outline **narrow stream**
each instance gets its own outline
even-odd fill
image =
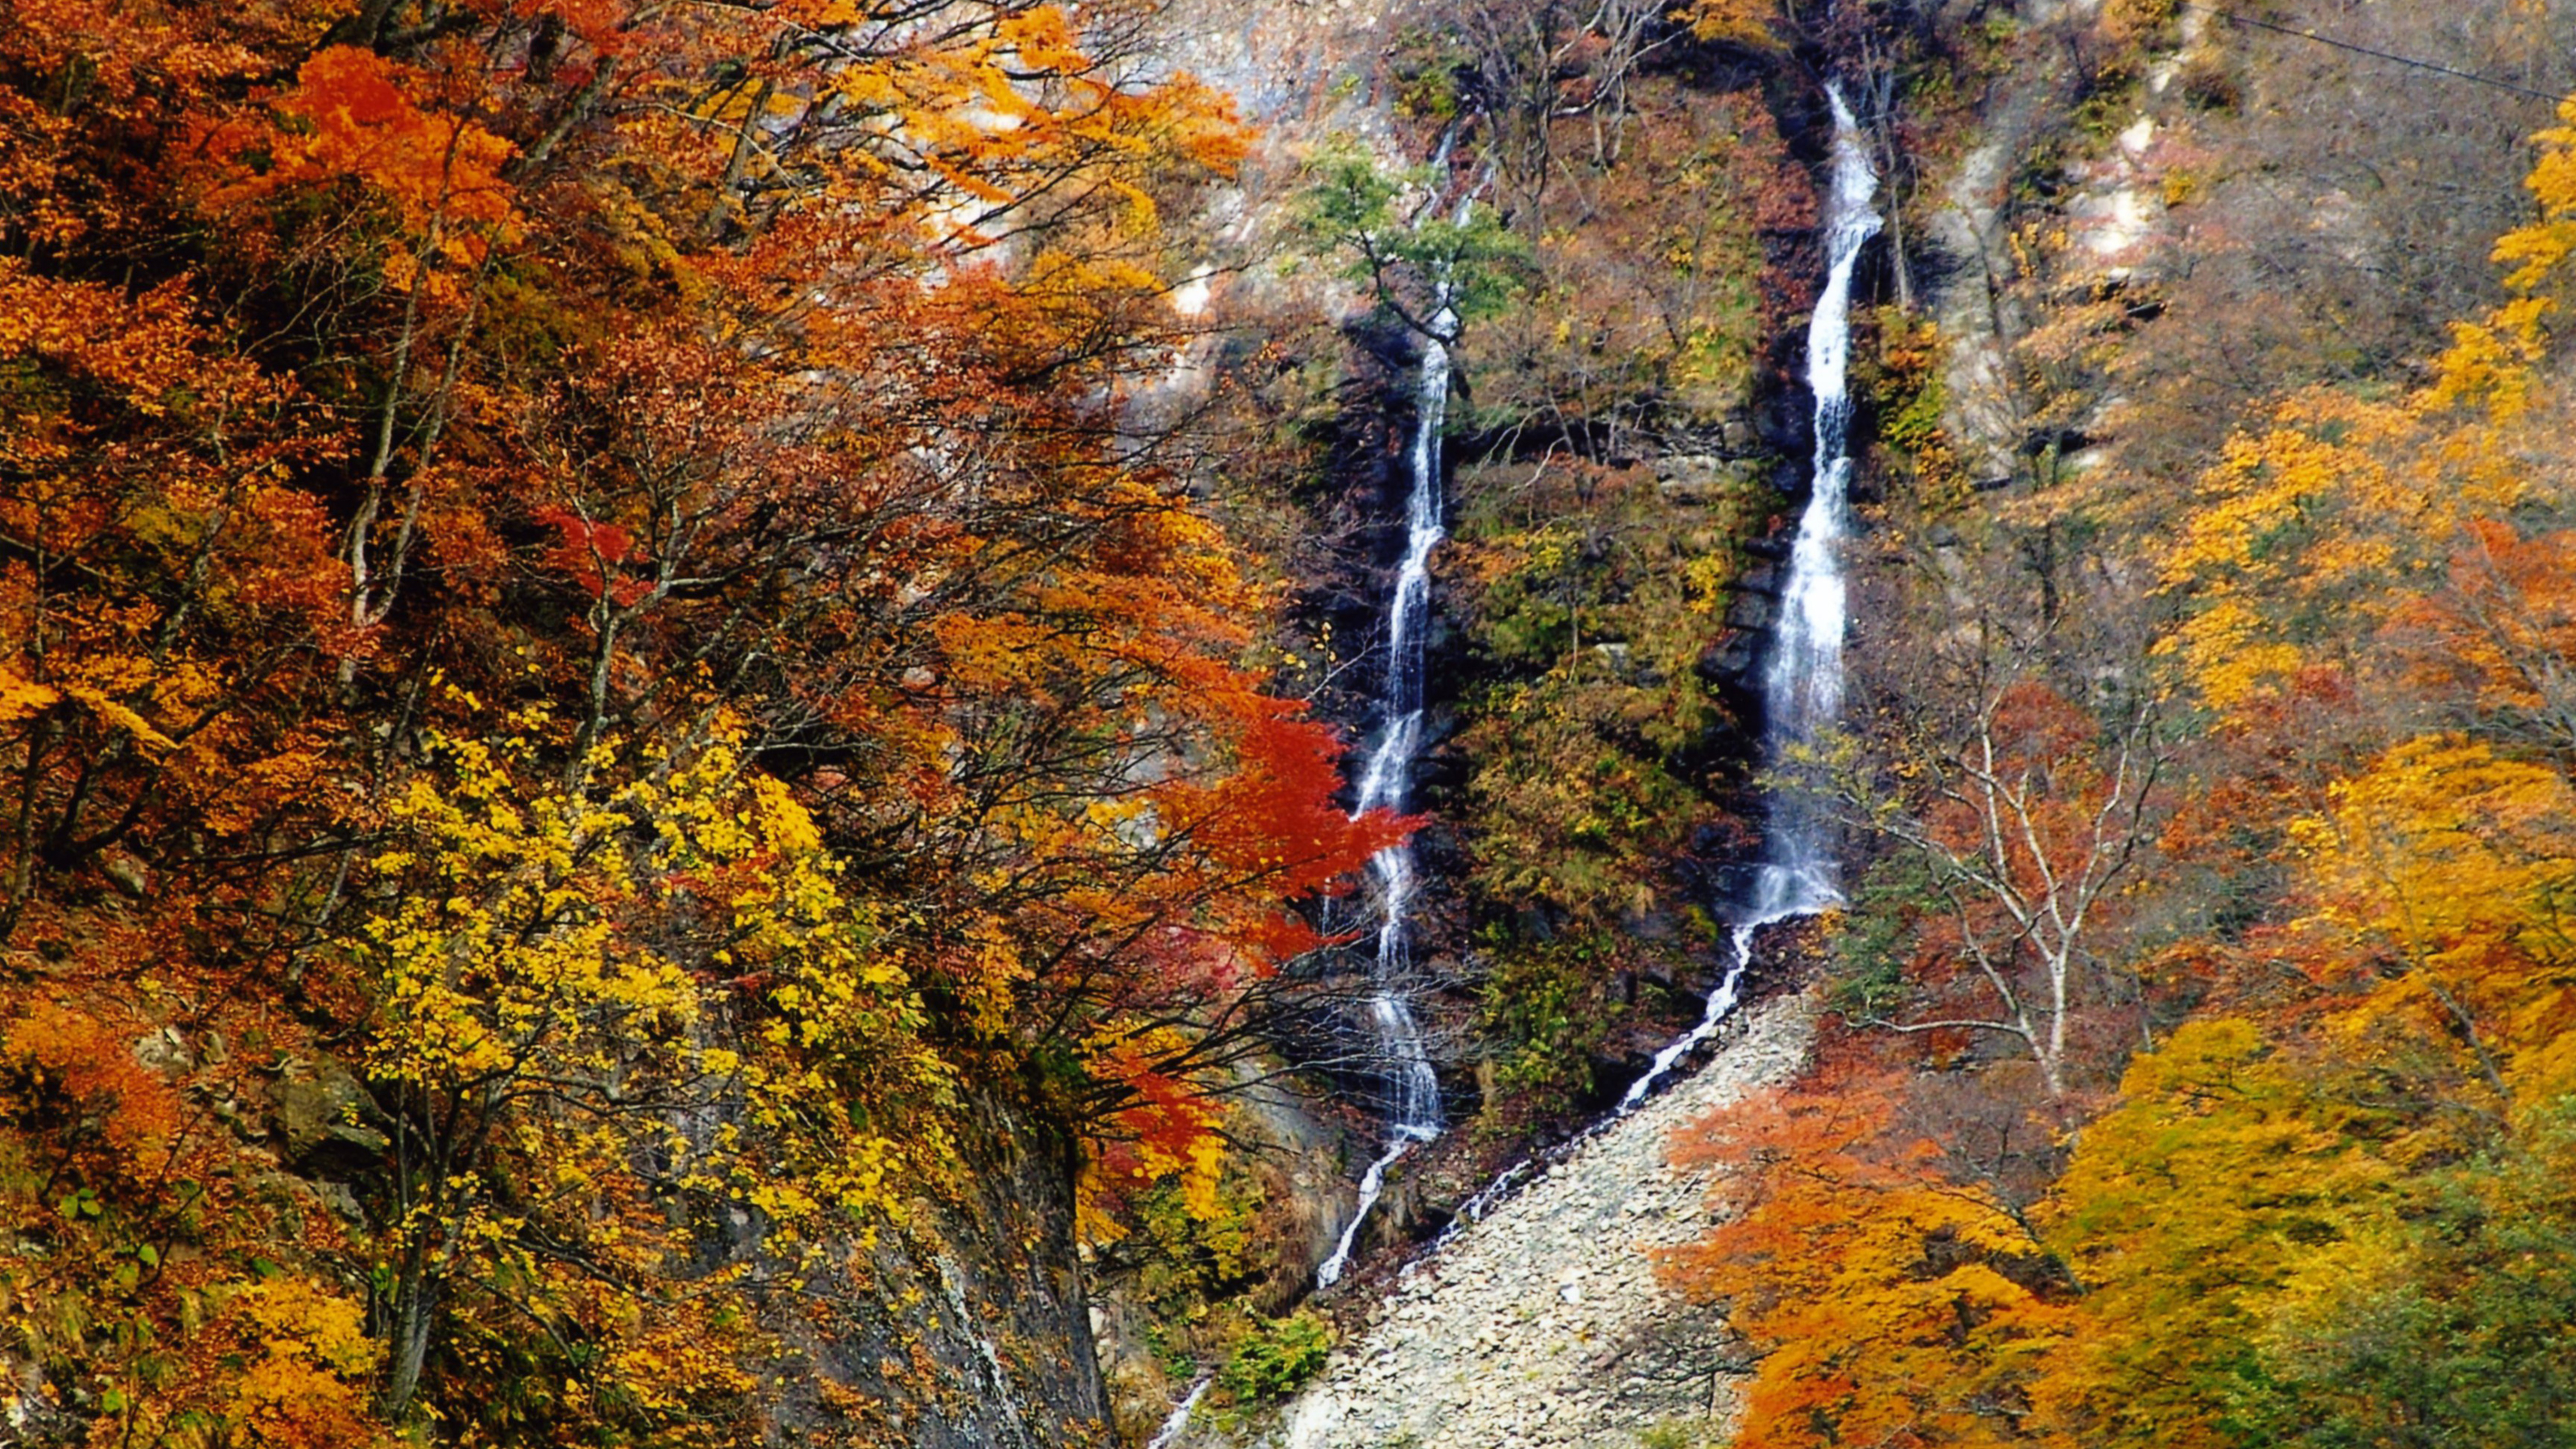
[[[1382,809],[1400,813],[1407,808],[1423,741],[1425,646],[1431,608],[1430,556],[1444,537],[1440,461],[1451,371],[1450,342],[1459,322],[1445,275],[1438,282],[1417,378],[1415,422],[1408,457],[1407,541],[1388,609],[1386,665],[1375,741],[1362,773],[1353,813]],[[1362,1225],[1382,1193],[1387,1169],[1414,1147],[1437,1137],[1446,1125],[1440,1087],[1410,1002],[1414,985],[1410,935],[1412,910],[1419,884],[1416,860],[1409,841],[1378,851],[1368,866],[1379,915],[1368,1007],[1379,1068],[1387,1083],[1386,1144],[1360,1181],[1357,1204],[1332,1256],[1317,1270],[1318,1286],[1330,1287],[1343,1275]]]
[[[1145,1449],[1171,1449],[1189,1429],[1193,1414],[1213,1382],[1213,1375],[1203,1373],[1195,1382],[1187,1394],[1173,1409]]]
[[[1878,184],[1859,125],[1836,83],[1825,88],[1836,124],[1823,220],[1829,273],[1809,325],[1807,377],[1814,400],[1814,471],[1811,493],[1797,530],[1763,675],[1765,765],[1777,767],[1840,721],[1848,595],[1840,551],[1849,523],[1851,397],[1848,378],[1851,292],[1858,260],[1884,222],[1873,206]],[[1616,1110],[1623,1115],[1638,1106],[1681,1060],[1711,1036],[1737,1005],[1741,980],[1752,961],[1756,934],[1766,926],[1812,914],[1842,900],[1832,822],[1794,794],[1769,798],[1764,853],[1751,894],[1731,931],[1732,960],[1697,1027],[1658,1054],[1648,1072],[1630,1087]]]

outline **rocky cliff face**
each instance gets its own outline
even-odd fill
[[[1400,542],[1417,345],[1340,258],[1290,225],[1314,149],[1356,145],[1405,190],[1403,212],[1472,194],[1520,245],[1511,305],[1478,314],[1459,340],[1442,479],[1448,536],[1435,555],[1420,849],[1427,884],[1415,928],[1425,1024],[1453,1130],[1405,1159],[1356,1242],[1362,1264],[1396,1255],[1436,1231],[1505,1161],[1592,1118],[1699,1012],[1723,951],[1704,906],[1723,891],[1710,869],[1747,837],[1733,810],[1746,768],[1747,672],[1763,620],[1759,537],[1784,527],[1807,433],[1784,339],[1814,284],[1812,180],[1772,111],[1822,105],[1767,83],[1776,62],[1664,32],[1655,4],[1609,6],[1641,27],[1626,36],[1595,33],[1581,17],[1446,3],[1204,6],[1185,0],[1164,14],[1174,59],[1234,92],[1264,135],[1236,190],[1215,202],[1189,302],[1212,328],[1155,406],[1209,397],[1230,426],[1215,491],[1238,490],[1296,606],[1279,646],[1291,675],[1356,744],[1369,738],[1383,608]],[[1299,1013],[1278,1023],[1279,1059],[1318,1100],[1239,1121],[1265,1192],[1255,1312],[1287,1309],[1351,1210],[1350,1185],[1379,1146],[1352,964],[1324,960]],[[1201,1320],[1167,1290],[1174,1273],[1127,1245],[1098,1264],[1123,1424],[1142,1433],[1228,1348],[1206,1322],[1241,1317],[1243,1303],[1207,1303]]]
[[[1539,209],[1529,297],[1462,341],[1439,594],[1424,860],[1435,880],[1423,925],[1439,1065],[1465,1129],[1403,1165],[1362,1256],[1426,1236],[1540,1123],[1599,1109],[1661,1026],[1691,1016],[1709,955],[1681,908],[1712,898],[1718,877],[1664,872],[1674,859],[1742,850],[1709,816],[1679,834],[1563,830],[1599,803],[1693,819],[1656,790],[1723,791],[1726,723],[1713,717],[1691,779],[1640,772],[1615,747],[1637,717],[1673,707],[1675,677],[1739,678],[1758,655],[1770,551],[1803,465],[1793,343],[1814,278],[1812,187],[1821,113],[1786,59],[1681,49],[1618,74],[1625,120],[1554,136],[1565,156],[1541,184],[1495,171],[1495,205]],[[2259,205],[2263,158],[2281,149],[2297,47],[2219,45],[2195,10],[2101,2],[1915,6],[1913,47],[1869,102],[1890,225],[1864,290],[1897,308],[1859,340],[1863,418],[1914,408],[1864,474],[1860,651],[1899,664],[1942,600],[1907,594],[1903,538],[1928,537],[1935,581],[1982,571],[1940,489],[2008,493],[2023,510],[2087,487],[2180,487],[2166,433],[2223,427],[2227,400],[2190,392],[2154,354],[2234,311],[2213,282],[2258,245],[2315,293],[2335,269],[2382,265],[2407,249],[2390,224],[2409,207],[2350,188],[2295,217]],[[1393,171],[1419,164],[1492,73],[1474,41],[1487,8],[1353,3],[1181,6],[1166,13],[1170,56],[1235,92],[1264,137],[1238,188],[1214,200],[1189,298],[1212,332],[1174,377],[1175,400],[1256,396],[1234,445],[1304,459],[1274,503],[1283,584],[1312,601],[1281,648],[1316,660],[1318,705],[1365,730],[1365,631],[1383,595],[1409,353],[1398,335],[1370,331],[1369,296],[1286,235],[1301,156],[1330,135],[1350,136]],[[1696,1232],[1703,1186],[1658,1159],[1670,1126],[1789,1070],[1797,1011],[1775,1006],[1704,1077],[1602,1138],[1415,1274],[1291,1417],[1298,1442],[1613,1442],[1670,1418],[1706,1421],[1723,1324],[1659,1294],[1640,1248]],[[1374,1124],[1288,1092],[1242,1124],[1267,1150],[1257,1313],[1284,1312],[1339,1227]],[[1096,1265],[1127,1428],[1140,1434],[1188,1389],[1215,1338],[1174,1333],[1128,1257]],[[930,1354],[952,1383],[984,1384],[991,1366],[957,1313]],[[1610,75],[1594,45],[1557,57],[1570,96]],[[1047,1412],[1097,1416],[1097,1390],[1077,1373]],[[1012,1443],[1010,1417],[989,1405],[956,1432]],[[1642,909],[1581,896],[1577,878],[1662,899]],[[1893,358],[1925,337],[1936,362],[1908,377]],[[936,1257],[912,1276],[925,1301],[946,1301]],[[1005,1271],[1032,1305],[1064,1294]],[[1365,1093],[1364,1073],[1305,1081]],[[1663,357],[1657,333],[1697,339]]]
[[[920,1449],[1084,1449],[1112,1443],[1110,1408],[1092,1332],[1090,1301],[1074,1245],[1074,1145],[1026,1107],[987,1096],[967,1112],[959,1195],[920,1200],[909,1220],[851,1254],[822,1289],[781,1310],[775,1323],[788,1355],[773,1369],[773,1439],[781,1444],[901,1443]]]
[[[1966,616],[1967,586],[2031,592],[2042,610],[2087,583],[2059,549],[2092,511],[2179,498],[2251,404],[2285,382],[2379,376],[2439,340],[2431,319],[2475,310],[2482,247],[2504,219],[2428,203],[2429,177],[2478,175],[2460,195],[2509,197],[2520,159],[2510,95],[2467,92],[2422,110],[2423,135],[2401,135],[2394,86],[2365,59],[2290,36],[2222,28],[2204,8],[2130,0],[1913,5],[1905,56],[1804,54],[1810,66],[1884,67],[1869,109],[1890,191],[1889,227],[1870,287],[1888,309],[1860,341],[1864,426],[1886,425],[1862,483],[1860,694],[1894,702],[1923,642]],[[1726,1418],[1724,1323],[1655,1287],[1644,1250],[1701,1231],[1705,1186],[1658,1157],[1668,1130],[1794,1069],[1802,1008],[1778,1004],[1686,1089],[1592,1142],[1498,1216],[1410,1267],[1274,1433],[1289,1445],[1630,1443],[1671,1419],[1702,1435]],[[1453,663],[1494,668],[1491,624],[1516,548],[1577,514],[1566,497],[1529,505],[1551,467],[1643,465],[1667,500],[1722,512],[1741,566],[1728,577],[1716,673],[1743,671],[1767,620],[1762,512],[1793,465],[1798,409],[1758,383],[1689,428],[1670,394],[1624,418],[1587,413],[1616,444],[1587,451],[1518,413],[1551,355],[1511,319],[1462,368],[1475,427],[1451,481],[1464,523],[1452,547]],[[1339,90],[1304,92],[1265,77],[1257,44],[1225,51],[1289,155],[1308,124],[1356,129],[1394,156],[1420,135],[1384,106],[1387,57],[1446,12],[1321,6],[1246,22],[1307,43]],[[1454,882],[1493,859],[1488,827],[1489,739],[1459,730],[1427,851]],[[1414,1167],[1382,1248],[1441,1218],[1481,1177],[1457,1146]],[[1518,1023],[1455,1012],[1449,1072],[1484,1069],[1462,1097],[1492,1103],[1499,1065],[1525,1066]],[[2425,17],[2344,12],[2351,38],[2381,50],[2437,52]],[[1775,368],[1805,295],[1793,284],[1762,298],[1755,351]],[[1779,260],[1811,241],[1795,216],[1772,213],[1747,269],[1796,274]],[[1566,215],[1568,228],[1617,235],[1614,167]],[[1607,667],[1584,678],[1583,697],[1606,698],[1638,646],[1616,631],[1592,639]],[[1463,949],[1451,963],[1459,996],[1490,988],[1506,948]],[[1562,335],[1592,324],[1576,292],[1554,294],[1535,320]],[[1790,155],[1815,159],[1797,100],[1772,96]],[[2421,316],[2375,315],[2347,299],[2387,294],[2395,272]],[[1523,498],[1516,528],[1477,533],[1478,500]],[[1640,251],[1596,246],[1574,268],[1605,276]],[[2026,555],[2008,557],[1984,533],[1988,517],[2011,517]],[[1564,930],[1539,901],[1556,882],[1531,874],[1525,916]],[[1587,1040],[1596,1065],[1613,1060],[1625,1018]],[[1538,996],[1559,979],[1514,976],[1510,989]],[[1533,688],[1519,698],[1533,718],[1557,699]],[[1583,849],[1558,839],[1560,876]],[[1584,609],[1546,616],[1573,634]]]

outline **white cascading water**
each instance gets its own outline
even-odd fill
[[[1407,542],[1388,611],[1388,652],[1377,739],[1363,769],[1353,815],[1380,808],[1401,814],[1407,807],[1423,737],[1425,643],[1431,603],[1429,560],[1444,533],[1439,451],[1452,366],[1446,340],[1454,337],[1458,322],[1445,276],[1439,282],[1418,376],[1417,411],[1408,462],[1410,475]],[[1400,842],[1373,855],[1368,868],[1380,914],[1368,1004],[1377,1055],[1387,1082],[1387,1144],[1363,1175],[1354,1212],[1330,1258],[1317,1271],[1318,1286],[1330,1287],[1343,1275],[1362,1225],[1382,1193],[1386,1171],[1408,1151],[1439,1136],[1445,1124],[1440,1089],[1420,1027],[1411,1010],[1410,916],[1419,881],[1410,842]]]
[[[1854,464],[1848,453],[1850,304],[1855,264],[1883,223],[1873,205],[1877,184],[1856,120],[1836,85],[1827,85],[1835,125],[1830,184],[1823,217],[1829,269],[1809,327],[1808,378],[1815,403],[1813,486],[1798,527],[1763,678],[1766,763],[1776,766],[1840,721],[1847,589],[1839,555],[1848,524],[1848,487]],[[1649,1071],[1628,1089],[1617,1110],[1633,1111],[1674,1066],[1715,1032],[1734,1007],[1759,929],[1841,902],[1831,822],[1795,796],[1775,796],[1769,803],[1764,855],[1745,909],[1730,932],[1733,958],[1698,1027],[1659,1053]]]
[[[1172,1449],[1189,1429],[1193,1414],[1213,1382],[1213,1375],[1203,1373],[1195,1382],[1184,1398],[1175,1406],[1157,1432],[1147,1444],[1146,1449]]]

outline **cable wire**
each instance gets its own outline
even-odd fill
[[[2568,99],[2564,94],[2539,90],[2477,73],[2387,52],[2320,34],[2312,29],[2300,30],[2228,11],[2214,5],[2200,4],[2195,7],[2214,17],[2240,26],[2258,29],[2490,87],[2499,90],[2556,103]]]

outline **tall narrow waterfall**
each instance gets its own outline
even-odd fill
[[[1454,337],[1458,322],[1445,277],[1439,282],[1418,376],[1416,417],[1408,459],[1410,478],[1406,546],[1388,608],[1386,666],[1376,736],[1361,777],[1354,813],[1379,809],[1406,810],[1423,739],[1425,642],[1431,601],[1429,559],[1443,536],[1439,440],[1445,419],[1452,360],[1444,340]],[[1411,1006],[1410,917],[1419,882],[1411,844],[1402,842],[1376,853],[1368,867],[1379,915],[1369,1005],[1377,1061],[1386,1081],[1388,1142],[1362,1178],[1357,1205],[1333,1255],[1318,1269],[1318,1284],[1329,1287],[1344,1273],[1360,1227],[1380,1196],[1387,1168],[1414,1146],[1437,1137],[1445,1124],[1439,1084]]]
[[[1808,328],[1808,379],[1815,403],[1813,484],[1795,538],[1763,675],[1765,763],[1776,765],[1840,720],[1847,590],[1839,556],[1848,521],[1850,395],[1848,385],[1850,291],[1858,258],[1883,224],[1872,205],[1878,185],[1855,118],[1836,85],[1826,88],[1836,126],[1823,222],[1829,273]],[[1732,931],[1732,962],[1697,1028],[1662,1052],[1622,1099],[1622,1112],[1638,1104],[1678,1061],[1712,1034],[1734,1006],[1756,932],[1767,925],[1814,912],[1841,899],[1831,823],[1795,796],[1770,799],[1763,860]]]

